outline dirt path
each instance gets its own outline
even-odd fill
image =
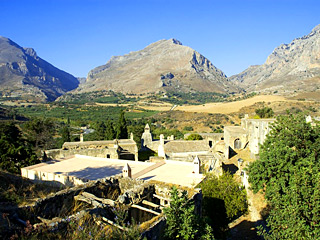
[[[230,229],[229,233],[228,240],[245,240],[263,239],[257,235],[257,226],[261,225],[263,221],[262,217],[260,213],[266,206],[266,203],[262,194],[258,193],[259,194],[254,194],[250,189],[246,189],[247,193],[248,207],[248,213],[240,217],[228,225]],[[242,158],[246,161],[254,161],[250,157],[248,150],[240,150],[237,155],[224,162],[228,165],[233,165],[237,166],[237,162],[238,158]]]

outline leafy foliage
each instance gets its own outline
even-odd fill
[[[212,222],[215,235],[221,236],[227,231],[228,227],[228,223],[232,221],[236,217],[243,213],[247,211],[247,201],[245,189],[241,189],[239,184],[235,181],[230,173],[226,172],[221,176],[219,178],[212,174],[207,174],[206,178],[200,185],[203,195],[203,207],[204,215],[209,217]]]
[[[256,109],[255,111],[257,115],[261,118],[270,118],[274,116],[274,113],[272,108],[267,107],[263,107],[263,108]]]
[[[24,129],[28,139],[32,142],[36,150],[43,149],[48,149],[52,148],[55,144],[54,138],[53,137],[56,131],[55,126],[55,124],[52,119],[46,118],[43,119],[39,118],[34,118],[34,119],[24,124]]]
[[[187,139],[188,140],[202,140],[203,139],[201,135],[197,134],[190,134]]]
[[[126,120],[124,116],[124,111],[121,111],[119,119],[117,126],[116,133],[116,138],[119,139],[127,139],[128,137],[128,132]]]
[[[110,120],[109,118],[106,122],[105,138],[107,140],[111,140],[115,139],[116,135],[113,124]]]
[[[0,168],[8,171],[14,173],[20,173],[20,168],[39,163],[37,157],[33,151],[31,145],[23,138],[20,130],[12,123],[1,123],[0,126]]]
[[[227,100],[228,95],[214,92],[186,92],[188,93],[180,92],[167,92],[165,97],[161,96],[157,97],[162,101],[163,101],[178,105],[187,104],[202,104],[210,102],[222,102]]]
[[[62,138],[62,142],[71,142],[71,139],[70,130],[69,126],[63,126],[60,131],[61,137]]]
[[[28,117],[49,118],[66,121],[69,118],[73,126],[74,125],[86,125],[92,122],[99,121],[105,121],[107,115],[110,120],[117,120],[119,116],[121,111],[124,110],[124,107],[112,106],[105,106],[73,104],[65,103],[54,102],[49,104],[43,105],[37,105],[25,107],[15,107],[16,110],[19,115],[24,115]],[[146,110],[142,110],[138,112],[132,111],[126,113],[126,118],[131,119],[149,117],[156,114],[157,111]]]
[[[249,178],[252,188],[255,192],[261,190],[265,192],[265,196],[271,208],[267,221],[270,231],[261,231],[266,239],[320,239],[320,159],[319,155],[320,145],[320,127],[306,123],[304,115],[291,115],[279,117],[261,148],[260,154],[260,158],[249,166]]]
[[[183,191],[180,195],[177,188],[173,187],[171,191],[171,198],[170,207],[164,209],[166,216],[166,222],[165,237],[168,239],[181,239],[185,240],[200,239],[214,239],[211,227],[203,221],[204,220],[194,213],[194,205],[192,201],[188,201],[187,192]]]

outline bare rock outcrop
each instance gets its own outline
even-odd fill
[[[75,89],[78,86],[79,82],[75,77],[59,69],[37,56],[35,50],[31,48],[23,48],[14,42],[7,38],[0,36],[0,90],[1,96],[30,99],[41,101],[51,101],[55,99],[68,91]]]
[[[295,39],[290,44],[282,44],[271,53],[264,64],[253,66],[238,74],[230,77],[230,81],[237,83],[248,91],[253,91],[269,93],[277,92],[281,94],[290,94],[294,92],[305,91],[314,91],[320,88],[320,25],[318,25],[308,35]]]
[[[112,90],[116,92],[140,94],[141,93],[152,93],[162,91],[176,91],[187,92],[191,91],[224,93],[237,91],[237,88],[228,82],[225,74],[217,68],[206,58],[199,53],[189,47],[182,45],[177,39],[171,39],[167,40],[161,40],[151,44],[142,50],[130,53],[125,55],[112,57],[106,64],[98,67],[90,71],[87,77],[87,81],[79,86],[76,92],[85,92],[101,90]]]

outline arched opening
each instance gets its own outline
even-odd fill
[[[209,141],[209,147],[212,148],[213,144],[213,143],[210,139]]]
[[[237,138],[236,140],[235,138],[234,145],[234,149],[241,149],[241,142],[239,138]]]

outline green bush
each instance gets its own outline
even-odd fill
[[[187,138],[187,140],[202,140],[203,139],[201,135],[197,134],[190,134]]]
[[[272,108],[266,107],[262,107],[264,108],[256,109],[255,111],[257,115],[261,118],[270,118],[274,116],[274,112],[273,112]]]
[[[228,173],[225,173],[221,176],[219,178],[214,175],[209,173],[207,174],[205,180],[198,186],[202,189],[203,197],[203,214],[211,219],[214,232],[215,236],[223,237],[228,229],[228,223],[240,215],[247,211],[247,202],[246,191],[240,187],[240,185],[234,180],[232,175]]]
[[[183,191],[180,195],[177,188],[173,187],[171,191],[171,198],[170,207],[163,209],[166,217],[165,239],[173,239],[190,240],[197,239],[210,240],[214,239],[211,227],[205,222],[203,218],[195,214],[194,209],[194,205],[193,201],[188,200],[187,192]]]
[[[260,150],[260,158],[249,166],[249,181],[254,192],[263,191],[268,202],[271,207],[267,222],[270,231],[266,232],[261,229],[260,233],[264,235],[265,239],[320,239],[320,230],[319,226],[320,220],[320,157],[319,153],[320,149],[320,125],[313,126],[309,123],[307,123],[303,114],[295,115],[282,116],[277,119]]]

